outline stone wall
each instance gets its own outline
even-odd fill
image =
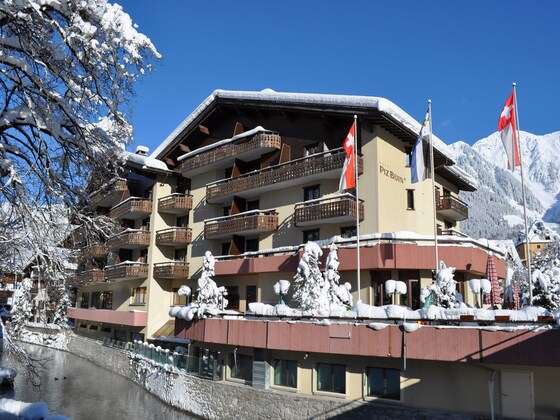
[[[365,402],[304,396],[289,392],[256,389],[250,386],[227,381],[213,381],[195,377],[167,366],[162,366],[137,356],[130,357],[128,352],[103,346],[100,342],[71,334],[68,341],[68,351],[98,365],[131,379],[157,397],[173,406],[204,418],[261,419],[306,419],[349,418],[389,418],[412,419],[420,418],[441,419],[473,419],[474,417],[422,409],[420,410],[405,407],[399,404]]]

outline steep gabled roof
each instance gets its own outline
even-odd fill
[[[404,136],[408,138],[415,138],[422,125],[395,104],[387,99],[380,97],[345,95],[297,93],[276,92],[268,89],[259,92],[253,91],[236,91],[216,90],[197,107],[152,153],[150,157],[161,159],[180,141],[184,134],[195,127],[220,104],[242,104],[246,106],[252,105],[256,108],[267,108],[312,110],[326,112],[341,113],[351,115],[356,114],[360,117],[365,117],[382,126],[397,136]],[[474,191],[477,186],[476,180],[455,165],[452,152],[444,142],[434,135],[433,140],[435,159],[439,174],[451,176],[460,189]]]

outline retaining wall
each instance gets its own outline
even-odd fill
[[[205,418],[216,419],[299,419],[356,418],[388,418],[411,419],[425,418],[436,419],[472,419],[476,417],[422,409],[418,410],[405,407],[399,404],[389,404],[303,396],[294,393],[256,389],[252,387],[227,381],[214,381],[198,378],[179,371],[161,366],[136,356],[130,356],[128,352],[103,346],[100,342],[80,336],[70,335],[68,341],[68,351],[91,362],[131,379],[162,400],[173,406]]]

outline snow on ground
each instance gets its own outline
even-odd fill
[[[508,224],[511,227],[513,227],[517,225],[522,225],[524,224],[524,220],[520,216],[514,215],[504,215],[503,218]]]

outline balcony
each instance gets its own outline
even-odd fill
[[[216,239],[225,238],[235,234],[249,235],[273,231],[278,228],[278,214],[274,211],[268,211],[254,210],[234,215],[206,220],[204,230],[204,235],[206,239]]]
[[[356,222],[356,202],[355,197],[349,194],[341,195],[303,202],[295,204],[294,221],[295,226],[305,226],[321,224],[333,224],[351,222]],[[364,209],[363,200],[359,201],[359,220],[363,222],[364,216]]]
[[[74,284],[95,283],[100,283],[105,281],[105,275],[102,269],[93,269],[91,270],[83,271],[76,274]]]
[[[126,179],[121,178],[117,178],[112,182],[105,188],[94,193],[89,197],[90,201],[91,207],[110,207],[116,202],[121,201],[126,198],[128,194],[128,188]]]
[[[109,250],[106,244],[99,243],[95,243],[80,250],[82,258],[100,258],[104,257],[108,254]]]
[[[439,198],[437,202],[437,214],[454,221],[460,221],[464,220],[468,218],[468,205],[460,200],[452,196],[445,196]]]
[[[160,230],[156,232],[156,245],[170,246],[179,247],[189,245],[192,241],[192,232],[190,228],[180,227],[171,228]]]
[[[326,152],[315,154],[304,158],[293,160],[287,163],[268,167],[233,178],[222,180],[206,185],[206,198],[209,203],[227,203],[235,196],[247,198],[266,192],[300,184],[304,182],[309,182],[314,180],[333,179],[339,179],[346,155],[342,148]],[[359,156],[358,161],[359,174],[363,172],[363,160]]]
[[[193,199],[192,195],[180,194],[176,193],[159,199],[158,202],[158,212],[162,213],[179,215],[188,213],[192,209],[193,205]]]
[[[169,261],[171,262],[158,263],[154,264],[153,277],[157,279],[187,279],[189,275],[189,267],[188,263],[180,261]]]
[[[137,197],[131,197],[111,208],[109,216],[114,219],[117,220],[125,218],[128,219],[133,219],[133,220],[146,217],[150,215],[152,211],[152,203],[150,199],[141,198]]]
[[[117,235],[110,237],[107,241],[107,247],[111,249],[139,249],[148,247],[150,243],[150,232],[145,230],[127,230]]]
[[[110,266],[106,266],[105,271],[105,275],[108,281],[120,281],[133,280],[146,279],[148,276],[148,264],[139,262],[126,261],[126,262]]]
[[[67,313],[68,317],[80,320],[105,323],[106,324],[114,324],[141,327],[145,327],[147,324],[147,312],[143,311],[122,311],[102,309],[92,309],[72,308],[68,308]]]
[[[189,152],[182,160],[179,170],[184,177],[191,177],[209,170],[224,169],[232,166],[235,160],[239,159],[247,161],[256,159],[260,157],[264,154],[281,148],[281,138],[278,133],[268,132],[262,132],[255,135],[251,138],[245,137],[227,143],[220,146],[210,147],[206,150]]]

